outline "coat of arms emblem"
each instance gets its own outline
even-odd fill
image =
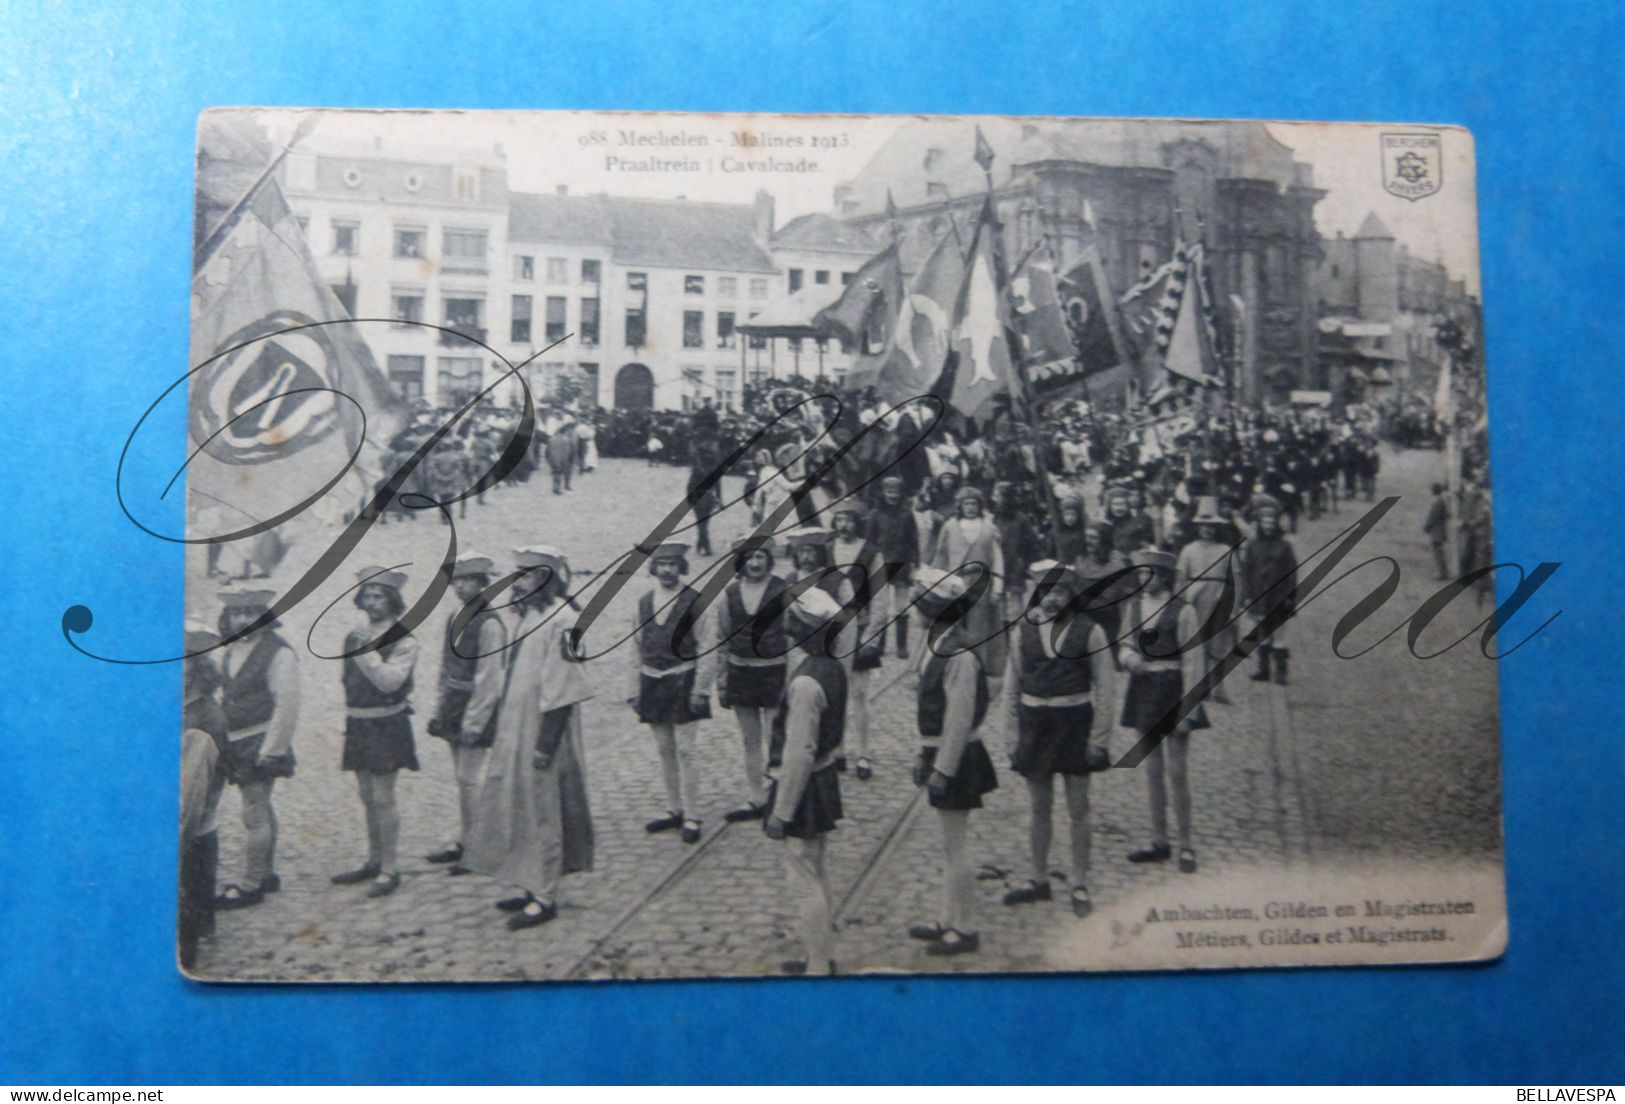
[[[1380,135],[1384,187],[1389,193],[1413,201],[1435,194],[1442,186],[1443,163],[1440,136],[1436,133],[1403,133],[1385,132]]]

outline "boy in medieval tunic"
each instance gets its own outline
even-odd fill
[[[721,662],[718,666],[718,703],[733,711],[740,728],[747,793],[746,803],[726,813],[726,821],[738,822],[761,819],[766,811],[765,741],[770,716],[782,700],[790,646],[784,632],[781,605],[785,580],[774,572],[775,561],[770,537],[743,537],[733,543],[734,578],[724,590],[716,623]]]
[[[866,530],[867,541],[880,552],[889,598],[882,615],[889,618],[889,630],[895,633],[898,658],[908,658],[910,588],[914,569],[919,562],[920,536],[914,510],[904,494],[904,479],[900,476],[887,476],[882,479],[878,505],[869,515]]]
[[[979,950],[979,933],[971,927],[974,885],[967,846],[970,811],[982,807],[982,796],[998,787],[993,766],[979,733],[993,693],[981,659],[973,648],[978,635],[968,630],[972,573],[947,574],[937,569],[922,568],[917,579],[922,589],[915,601],[923,616],[947,629],[933,642],[927,639],[927,657],[921,671],[918,692],[918,723],[923,745],[914,771],[916,784],[926,786],[929,804],[937,810],[944,853],[944,909],[941,921],[912,925],[909,936],[928,942],[928,955],[955,955]]]
[[[1052,899],[1049,872],[1055,775],[1062,777],[1071,831],[1071,908],[1077,917],[1087,916],[1093,907],[1088,889],[1091,848],[1089,774],[1110,766],[1104,745],[1090,744],[1095,716],[1112,717],[1115,665],[1106,633],[1095,621],[1072,607],[1083,582],[1072,566],[1045,559],[1032,565],[1033,598],[1019,625],[1010,652],[1007,701],[1007,730],[1018,736],[1010,767],[1026,781],[1030,802],[1031,879],[1028,885],[1009,890],[1002,899],[1007,906]]]
[[[833,563],[851,588],[855,615],[852,619],[858,644],[848,664],[847,704],[849,712],[848,723],[854,742],[851,750],[855,757],[854,774],[859,781],[872,778],[873,764],[869,748],[870,722],[869,687],[875,671],[880,668],[884,651],[883,630],[874,632],[871,640],[871,605],[886,586],[885,563],[880,550],[863,537],[865,510],[862,501],[854,497],[839,502],[832,509],[833,539],[830,550]]]
[[[983,493],[976,486],[964,486],[957,492],[956,515],[943,523],[929,562],[943,573],[954,574],[968,565],[978,564],[991,574],[986,592],[967,612],[965,629],[968,639],[980,649],[989,670],[1002,674],[1006,661],[1006,634],[1000,631],[1005,622],[1006,563],[1001,532],[985,514]],[[967,577],[974,581],[978,576],[972,572]]]
[[[584,666],[570,639],[574,621],[566,622],[569,569],[563,553],[550,545],[516,550],[515,565],[523,573],[511,587],[518,618],[509,652],[505,685],[498,710],[495,742],[490,751],[472,827],[465,841],[464,865],[523,892],[497,902],[498,908],[511,913],[505,924],[512,931],[547,924],[557,916],[559,884],[565,874],[592,869],[594,843],[582,744],[582,704],[592,696]]]
[[[496,710],[503,689],[508,639],[506,624],[480,595],[489,586],[493,565],[491,558],[473,553],[460,556],[454,563],[451,582],[458,604],[448,616],[444,632],[437,707],[427,731],[449,743],[458,792],[459,832],[455,840],[425,857],[430,864],[451,864],[450,874],[468,873],[462,862],[463,840],[470,831],[484,765],[495,736]]]
[[[405,573],[373,567],[362,569],[355,603],[366,615],[366,624],[347,635],[344,660],[341,674],[346,706],[346,725],[341,770],[354,771],[367,825],[368,858],[361,867],[332,876],[332,883],[342,885],[371,881],[366,895],[371,898],[387,896],[399,888],[398,849],[400,818],[395,796],[395,782],[399,769],[418,770],[409,704],[418,649],[416,641],[409,633],[377,649],[365,650],[394,626],[406,607],[401,591],[407,583]]]
[[[629,653],[629,699],[640,721],[650,726],[660,759],[668,800],[666,815],[647,822],[644,829],[651,833],[680,829],[683,843],[697,843],[702,833],[695,744],[697,721],[710,717],[708,690],[715,678],[716,653],[708,644],[715,638],[708,614],[696,614],[698,592],[681,582],[688,572],[687,543],[663,542],[649,556],[650,571],[657,584],[642,594],[635,606]]]
[[[222,679],[208,651],[220,640],[217,634],[201,623],[188,623],[185,636],[184,686],[179,857],[178,956],[181,967],[188,969],[194,964],[200,938],[213,933],[215,888],[219,846],[217,812],[225,781],[222,752],[226,742],[226,720],[216,694]]]
[[[775,774],[764,831],[769,838],[784,841],[790,894],[798,905],[801,940],[805,956],[782,964],[788,974],[835,973],[833,913],[826,867],[826,838],[843,816],[836,758],[843,739],[847,677],[840,662],[830,657],[830,635],[841,612],[841,605],[822,588],[814,587],[802,592],[784,613],[785,631],[795,644],[792,670],[773,723],[770,768]]]
[[[280,878],[275,872],[277,822],[271,799],[276,779],[292,777],[296,766],[292,746],[300,705],[298,663],[294,650],[275,632],[276,622],[270,622],[244,636],[230,639],[265,617],[276,598],[275,591],[243,589],[221,594],[224,605],[219,624],[222,638],[230,640],[222,654],[223,685],[221,699],[227,725],[225,767],[228,780],[240,787],[243,826],[245,830],[244,871],[241,882],[227,884],[216,901],[216,909],[239,909],[262,903],[265,894],[280,890]]]
[[[1262,620],[1279,606],[1288,616],[1292,611],[1292,597],[1297,585],[1297,559],[1292,543],[1282,532],[1280,503],[1270,495],[1260,494],[1251,501],[1256,533],[1243,541],[1237,552],[1240,597],[1239,604],[1243,611],[1240,630],[1244,636],[1253,634]],[[1272,662],[1275,683],[1287,685],[1290,641],[1288,631],[1289,621],[1284,621],[1257,646],[1258,666],[1250,680],[1262,682],[1270,680]]]
[[[1199,624],[1205,626],[1216,613],[1226,619],[1226,624],[1210,636],[1201,649],[1210,671],[1234,650],[1237,638],[1235,625],[1240,606],[1234,580],[1232,556],[1235,546],[1222,540],[1224,536],[1235,532],[1234,525],[1219,513],[1218,499],[1214,496],[1198,496],[1194,516],[1189,520],[1195,535],[1177,551],[1174,591],[1193,607]],[[1234,704],[1220,682],[1211,690],[1210,699],[1217,704]],[[1231,607],[1220,611],[1228,587]]]
[[[1148,548],[1134,554],[1133,563],[1145,585],[1127,603],[1119,658],[1128,675],[1120,723],[1143,739],[1152,738],[1158,741],[1142,763],[1148,781],[1153,840],[1149,846],[1127,855],[1132,863],[1162,862],[1172,857],[1167,820],[1168,795],[1171,790],[1179,843],[1179,869],[1187,874],[1196,871],[1196,855],[1192,845],[1192,818],[1187,754],[1192,730],[1209,727],[1201,705],[1176,721],[1173,716],[1186,691],[1203,679],[1207,665],[1200,646],[1192,644],[1201,628],[1195,610],[1171,591],[1176,558],[1170,553]]]
[[[833,551],[834,534],[829,530],[817,527],[801,527],[785,535],[784,539],[790,553],[795,570],[790,576],[787,585],[803,584],[803,589],[808,587],[823,590],[845,610],[840,626],[832,636],[830,655],[840,662],[850,681],[852,669],[858,645],[858,631],[854,614],[855,592],[845,573],[834,568]],[[837,752],[836,762],[839,770],[846,771],[845,748]]]

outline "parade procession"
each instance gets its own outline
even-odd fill
[[[1454,639],[1495,608],[1478,315],[1463,307],[1402,335],[1437,371],[1405,379],[1372,322],[1328,321],[1340,298],[1339,248],[1366,262],[1394,238],[1378,218],[1324,246],[1323,318],[1282,322],[1289,301],[1313,310],[1315,263],[1232,263],[1240,231],[1174,171],[1142,248],[1121,257],[1109,180],[1071,207],[1009,208],[1035,135],[963,122],[931,138],[923,163],[953,188],[876,183],[846,280],[817,281],[727,320],[739,388],[719,386],[648,403],[498,353],[485,327],[367,315],[325,269],[295,198],[299,130],[200,219],[194,295],[179,936],[181,966],[196,978],[240,980],[498,980],[1130,969],[1304,961],[1273,917],[1340,879],[1398,877],[1389,895],[1428,893],[1420,864],[1500,871],[1494,665],[1456,651],[1427,667],[1379,633],[1334,648],[1349,609],[1376,584],[1352,569],[1376,556],[1398,565],[1383,627],[1461,577],[1471,585],[1439,615]],[[408,325],[488,361],[472,390],[405,391],[372,347]],[[1264,354],[1290,336],[1319,376],[1266,372]],[[1328,549],[1366,522],[1364,544],[1329,577],[1318,572]],[[654,326],[651,277],[625,317]],[[1199,123],[1165,147],[1203,154]],[[1280,192],[1315,202],[1305,178]]]

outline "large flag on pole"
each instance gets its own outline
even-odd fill
[[[882,375],[881,396],[891,403],[902,402],[926,393],[939,381],[952,345],[953,317],[959,292],[965,280],[966,262],[953,238],[945,237],[940,240],[915,278],[899,310],[894,330],[893,355]]]
[[[984,203],[966,262],[966,270],[953,317],[955,363],[951,390],[947,396],[951,406],[968,417],[982,417],[991,411],[994,395],[1009,393],[1013,385],[1013,363],[1007,327],[1009,323],[1005,290],[1000,285],[993,212],[990,201]]]
[[[892,324],[902,299],[902,278],[896,244],[887,247],[864,264],[848,283],[836,301],[818,311],[812,319],[814,327],[831,330],[854,346],[859,358],[855,368],[865,367],[863,358],[883,358],[892,341]],[[872,369],[879,366],[872,363],[866,366]]]
[[[1118,315],[1118,305],[1112,294],[1098,247],[1091,245],[1084,249],[1081,259],[1062,279],[1059,288],[1067,321],[1076,347],[1081,375],[1086,378],[1130,362]]]
[[[1210,314],[1204,303],[1203,251],[1201,243],[1180,248],[1175,259],[1175,266],[1166,280],[1155,326],[1155,349],[1167,373],[1207,386],[1216,385],[1220,379]]]
[[[278,515],[317,493],[355,457],[348,485],[335,490],[352,509],[361,491],[383,476],[375,458],[406,423],[406,408],[379,369],[356,324],[317,270],[302,232],[273,177],[267,174],[210,235],[196,265],[192,289],[191,366],[188,425],[195,452],[188,467],[188,485],[195,498],[227,511],[228,528],[237,528],[245,516],[261,519]]]

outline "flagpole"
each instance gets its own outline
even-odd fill
[[[1005,383],[1013,410],[1021,415],[1022,422],[1027,428],[1031,442],[1034,469],[1050,520],[1051,543],[1057,560],[1063,556],[1058,502],[1044,460],[1042,442],[1038,440],[1034,412],[1026,387],[1024,359],[1018,343],[1012,340],[1009,327],[1004,327],[1011,361],[1011,372]],[[984,221],[991,224],[997,294],[1009,297],[1009,273],[1004,270],[1005,245],[993,195],[991,167],[993,155],[977,127],[978,159],[983,165],[988,188],[984,203]]]
[[[295,146],[307,136],[316,124],[318,117],[313,113],[298,124],[287,142],[275,155],[262,171],[208,233],[194,252],[194,271],[201,268],[261,187],[273,175]]]

